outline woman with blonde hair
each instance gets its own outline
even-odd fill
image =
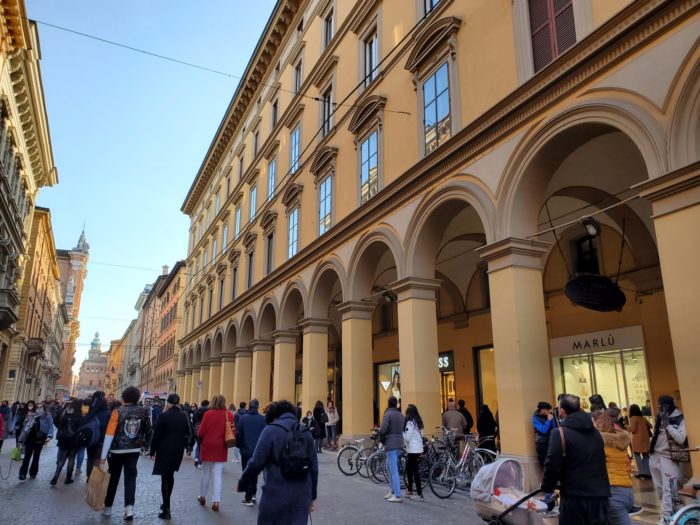
[[[629,474],[630,462],[627,450],[631,441],[630,435],[627,431],[616,426],[614,420],[606,409],[593,413],[593,424],[603,438],[605,447],[606,467],[610,484],[611,495],[608,500],[608,524],[613,525],[631,525],[630,513],[634,506],[634,495],[631,480]]]
[[[223,466],[227,461],[227,449],[225,443],[225,425],[229,425],[235,434],[234,422],[226,408],[226,402],[224,396],[218,395],[213,398],[208,410],[204,414],[202,421],[197,432],[197,436],[200,440],[201,452],[201,459],[203,467],[202,477],[200,481],[200,495],[197,499],[200,505],[205,506],[209,487],[209,482],[212,475],[214,480],[212,510],[218,512],[220,504]]]

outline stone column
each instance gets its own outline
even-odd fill
[[[192,379],[192,369],[193,368],[189,367],[185,369],[184,382],[184,386],[181,395],[180,393],[183,402],[188,401],[186,402],[191,403],[193,399],[191,395]]]
[[[227,403],[236,403],[237,407],[237,402],[234,398],[235,359],[235,354],[232,352],[224,352],[221,356],[220,392],[226,399]]]
[[[181,402],[187,401],[182,397],[184,392],[185,386],[185,370],[177,370],[176,373],[177,377],[176,384],[176,393],[181,396]]]
[[[273,400],[287,399],[294,404],[295,388],[296,354],[297,338],[298,332],[289,330],[278,330],[273,332],[274,346],[273,394]]]
[[[409,277],[393,283],[392,288],[398,295],[398,306],[401,408],[403,412],[408,404],[415,404],[423,417],[426,432],[432,433],[441,423],[440,380],[438,365],[438,348],[436,298],[440,280]],[[387,407],[379,407],[379,414]]]
[[[549,352],[542,279],[543,257],[549,246],[544,242],[512,238],[508,238],[480,248],[478,252],[488,264],[496,374],[501,447],[502,453],[519,460],[525,468],[526,484],[534,488],[539,482],[539,467],[536,460],[531,419],[533,409],[539,401],[553,401],[553,387],[551,379],[551,360]]]
[[[373,362],[372,317],[377,304],[360,301],[350,301],[339,305],[338,310],[342,317],[342,372],[343,376],[342,387],[343,411],[343,441],[354,439],[367,436],[373,425]]]
[[[249,347],[237,347],[235,351],[236,356],[234,382],[234,399],[231,401],[237,405],[242,401],[249,403],[251,391],[252,357],[252,353]]]
[[[698,328],[698,297],[700,293],[700,273],[697,268],[700,257],[700,161],[639,185],[641,196],[651,201],[666,303],[681,400],[676,400],[684,414],[688,435],[689,446],[693,447],[700,444],[700,406],[697,401],[700,397],[700,382],[697,378],[697,373],[700,368],[700,332]],[[698,454],[691,454],[694,476],[693,481],[697,482],[700,465]],[[672,391],[665,394],[673,395]]]
[[[210,400],[216,395],[222,394],[221,388],[221,376],[222,364],[221,357],[211,358],[210,365],[209,378],[209,382],[208,399]],[[227,397],[227,402],[230,402]]]
[[[254,340],[252,343],[252,375],[251,398],[258,399],[261,409],[265,407],[270,401],[270,380],[272,364],[272,359],[273,341],[269,340]]]
[[[196,402],[199,406],[200,400],[200,389],[197,388],[197,385],[201,378],[200,371],[202,366],[198,365],[192,366],[192,382],[190,390],[190,396],[191,402]]]
[[[328,328],[330,321],[323,319],[306,318],[301,324],[303,331],[302,382],[302,411],[312,410],[315,403],[319,400],[326,404],[327,392],[328,346]]]
[[[200,378],[202,386],[201,390],[199,392],[199,404],[203,400],[207,399],[211,401],[208,396],[209,392],[209,386],[210,366],[209,362],[202,362],[200,372]]]

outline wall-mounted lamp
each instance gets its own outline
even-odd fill
[[[588,234],[592,237],[597,237],[601,232],[601,227],[599,223],[592,217],[585,217],[580,221],[585,228]]]

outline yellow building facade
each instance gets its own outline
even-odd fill
[[[661,394],[672,394],[684,407],[691,443],[700,443],[700,411],[696,408],[699,337],[694,302],[700,291],[696,269],[700,248],[700,17],[697,1],[516,0],[381,2],[287,0],[278,2],[181,209],[191,218],[178,387],[184,400],[198,402],[220,392],[231,402],[288,398],[309,409],[318,400],[334,399],[340,408],[343,436],[367,435],[392,394],[418,406],[429,430],[437,426],[447,400],[464,398],[473,414],[485,403],[498,413],[502,452],[533,465],[534,448],[530,418],[536,404],[566,390],[585,399],[595,392],[623,406],[646,404]],[[604,313],[574,305],[564,291],[582,275],[598,275],[624,294],[624,306]],[[596,294],[586,289],[581,302]]]

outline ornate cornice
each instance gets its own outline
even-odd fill
[[[374,118],[381,115],[387,100],[385,97],[377,95],[371,95],[360,101],[354,111],[348,128],[351,133],[355,134],[364,126]]]
[[[286,188],[281,198],[282,205],[288,208],[299,202],[301,194],[303,190],[303,185],[295,183],[289,183]]]
[[[328,169],[335,170],[336,159],[339,149],[334,146],[324,146],[316,151],[311,164],[310,170],[313,175],[317,176]]]
[[[415,73],[424,62],[436,54],[436,50],[442,46],[445,42],[450,40],[458,31],[463,20],[458,17],[447,17],[438,20],[423,28],[416,34],[413,47],[404,69]]]

